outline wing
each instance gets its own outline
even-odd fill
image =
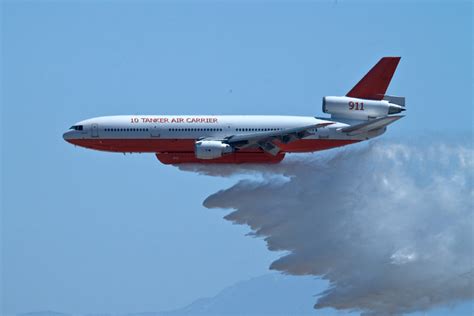
[[[304,138],[312,134],[310,130],[324,127],[335,123],[331,122],[325,122],[323,123],[300,127],[268,132],[261,132],[248,134],[234,135],[227,137],[224,141],[233,147],[239,149],[250,147],[259,147],[266,152],[275,156],[279,153],[280,149],[273,141],[278,140],[283,143],[287,143]]]
[[[382,117],[377,119],[371,120],[363,123],[350,126],[341,129],[340,131],[346,133],[351,136],[357,135],[363,133],[382,128],[390,124],[403,117],[405,116],[385,116],[387,117]]]

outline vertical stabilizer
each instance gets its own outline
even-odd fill
[[[383,57],[346,95],[348,97],[376,100],[382,100],[400,60],[400,57]]]

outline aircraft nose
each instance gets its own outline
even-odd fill
[[[63,135],[63,139],[68,142],[71,143],[71,139],[73,138],[74,131],[66,131]]]

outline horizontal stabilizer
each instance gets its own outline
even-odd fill
[[[400,106],[405,107],[405,97],[394,96],[386,95],[383,98],[383,100],[385,100],[389,102]]]
[[[382,128],[390,124],[403,117],[405,116],[385,116],[387,117],[383,117],[365,122],[360,124],[349,126],[341,129],[342,132],[346,133],[351,136],[357,135],[363,133],[364,133]]]
[[[400,60],[400,57],[382,57],[379,61],[346,95],[348,97],[376,100],[382,100],[389,85],[391,80]]]

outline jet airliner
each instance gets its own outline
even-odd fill
[[[160,162],[167,164],[192,163],[277,163],[283,160],[286,153],[314,152],[355,143],[376,137],[384,133],[388,125],[404,116],[397,114],[405,110],[405,98],[385,94],[401,57],[384,57],[344,96],[327,96],[322,99],[322,110],[331,116],[327,118],[310,116],[238,115],[215,116],[211,115],[135,115],[107,116],[88,119],[75,124],[62,136],[66,141],[77,146],[103,151],[127,153],[154,153]]]

